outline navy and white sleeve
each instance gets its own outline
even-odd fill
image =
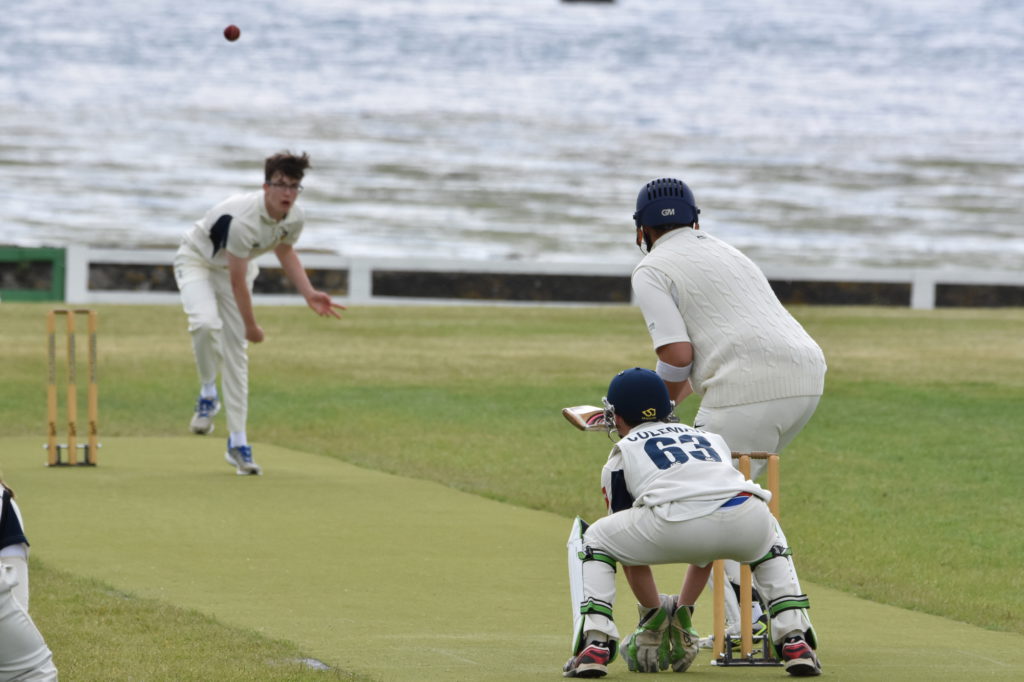
[[[608,515],[632,507],[635,499],[627,487],[621,456],[616,448],[610,456],[602,471],[602,488]]]
[[[2,504],[0,504],[0,548],[18,544],[28,544],[22,525],[20,515],[8,489],[2,489]]]
[[[213,251],[212,255],[216,255],[218,251],[226,246],[230,229],[232,218],[231,214],[224,214],[219,217],[210,228],[209,235],[211,241],[213,245]]]

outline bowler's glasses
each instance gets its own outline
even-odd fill
[[[304,189],[302,185],[298,184],[292,184],[280,182],[276,182],[272,183],[269,183],[269,186],[282,191],[293,191],[297,193],[301,193]]]

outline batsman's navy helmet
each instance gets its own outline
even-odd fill
[[[666,385],[656,372],[638,367],[622,371],[613,378],[608,388],[606,402],[614,409],[614,413],[620,415],[630,424],[666,420],[671,414],[673,408]]]
[[[698,210],[693,193],[685,183],[679,180],[667,178],[650,181],[641,190],[637,198],[636,210],[633,216],[636,226],[658,227],[666,225],[688,225],[698,222]]]

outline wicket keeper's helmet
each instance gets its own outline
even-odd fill
[[[644,226],[657,228],[666,225],[688,225],[698,222],[699,210],[696,205],[694,195],[688,186],[682,181],[669,178],[664,178],[649,182],[640,191],[637,199],[636,210],[633,216],[637,228]]]
[[[654,371],[637,367],[622,371],[614,377],[609,386],[605,400],[607,407],[633,425],[645,422],[664,421],[670,418],[673,408],[666,385]]]

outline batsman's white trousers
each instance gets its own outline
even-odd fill
[[[27,564],[5,558],[0,563],[0,682],[57,681],[57,671],[52,661],[52,655],[41,634],[29,616],[27,609],[15,595],[20,584],[27,585]]]
[[[244,432],[246,428],[248,404],[248,357],[244,323],[235,301],[227,267],[215,266],[190,253],[184,245],[177,253],[174,263],[175,277],[188,323],[199,380],[206,385],[215,382],[219,370],[221,374],[222,402],[226,410],[228,430],[232,432]],[[246,284],[251,292],[259,268],[250,261]]]
[[[584,534],[584,544],[592,549],[603,551],[624,565],[650,565],[684,563],[703,566],[716,559],[725,558],[747,563],[763,558],[773,545],[786,546],[781,530],[765,503],[755,496],[740,504],[719,509],[706,516],[684,521],[666,521],[651,507],[633,507],[602,518],[591,525]],[[753,585],[768,602],[784,596],[803,595],[790,557],[775,557],[759,564],[753,571]],[[583,599],[593,598],[614,604],[616,587],[614,569],[602,561],[586,561],[583,573]],[[772,637],[777,643],[792,630],[806,631],[812,626],[804,608],[782,611],[772,621]],[[600,631],[614,638],[619,638],[614,623],[600,614],[587,614],[583,629]]]
[[[767,401],[722,407],[706,407],[702,404],[694,418],[694,427],[721,435],[734,453],[755,452],[767,452],[779,454],[796,437],[812,416],[820,400],[820,396],[798,396]],[[767,465],[763,460],[751,461],[751,479],[757,480]]]
[[[766,401],[721,407],[705,407],[703,401],[694,419],[695,425],[699,428],[721,435],[734,453],[753,452],[767,452],[779,454],[796,437],[812,416],[820,400],[820,396],[799,396]],[[725,594],[726,617],[730,632],[738,633],[739,615],[739,605],[734,590],[726,589]],[[725,570],[728,580],[738,586],[740,579],[739,565],[732,561],[725,561]],[[751,460],[751,480],[757,480],[768,464],[765,460]],[[734,460],[733,465],[738,466],[738,461]]]

